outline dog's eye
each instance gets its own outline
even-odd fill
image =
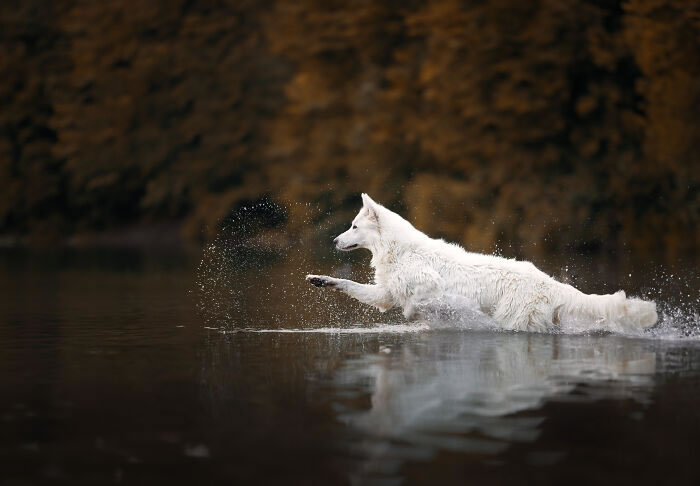
[[[357,229],[357,227],[358,226],[354,225],[353,224],[352,229]]]

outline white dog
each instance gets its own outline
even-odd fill
[[[573,322],[586,324],[592,329],[633,330],[651,327],[658,320],[655,303],[626,297],[623,290],[611,295],[587,295],[569,285],[557,281],[540,271],[530,262],[468,252],[458,245],[431,238],[413,227],[408,221],[362,194],[363,207],[353,221],[350,229],[335,238],[336,249],[347,251],[362,248],[370,250],[372,254],[371,264],[375,270],[375,284],[371,285],[327,276],[307,275],[306,280],[318,287],[326,287],[342,291],[361,302],[375,307],[383,312],[394,307],[400,307],[407,319],[417,318],[426,309],[459,301],[488,315],[503,329],[543,331],[557,328]]]

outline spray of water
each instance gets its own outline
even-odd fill
[[[339,293],[320,290],[309,285],[304,278],[307,273],[325,273],[362,280],[369,276],[356,273],[359,266],[350,265],[333,250],[330,242],[333,229],[327,219],[318,218],[318,208],[301,204],[293,209],[296,216],[303,218],[304,226],[314,228],[314,234],[292,234],[281,230],[269,221],[284,221],[288,211],[270,201],[260,201],[240,208],[230,216],[213,242],[205,247],[197,271],[196,292],[198,309],[206,326],[228,332],[253,329],[304,329],[333,326],[333,329],[347,328],[350,322],[387,322],[387,315],[361,305]],[[389,315],[389,323],[399,322],[396,314]]]
[[[304,282],[306,273],[322,273],[366,282],[370,277],[368,266],[369,255],[341,255],[332,251],[330,240],[336,229],[328,218],[318,217],[319,208],[306,205],[294,207],[294,214],[303,218],[304,226],[314,228],[314,234],[291,234],[281,229],[289,214],[286,209],[268,200],[260,200],[241,207],[233,213],[223,226],[216,239],[204,248],[197,274],[197,305],[206,327],[223,332],[311,332],[334,333],[418,332],[439,329],[480,330],[485,329],[500,330],[498,324],[480,312],[475,304],[447,299],[427,304],[417,322],[407,323],[397,311],[382,314],[337,292],[316,289]],[[659,322],[654,328],[643,331],[619,331],[630,336],[665,340],[686,339],[700,340],[700,302],[698,277],[692,270],[674,273],[660,268],[649,278],[653,285],[643,288],[641,297],[657,302]],[[591,322],[568,323],[552,331],[570,334],[587,334],[603,332]],[[347,258],[356,258],[359,265],[347,264]]]
[[[674,272],[659,268],[655,273],[653,285],[644,290],[643,297],[657,301],[659,321],[655,327],[647,331],[647,335],[655,338],[672,340],[679,339],[687,339],[700,340],[700,279],[691,267]]]

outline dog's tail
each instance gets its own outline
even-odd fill
[[[639,330],[651,327],[657,322],[658,317],[655,303],[635,298],[627,298],[624,291],[619,291],[614,294],[608,295],[584,294],[573,288],[574,293],[570,293],[570,298],[558,308],[558,315],[561,320],[571,319],[578,320],[584,319],[596,322],[611,330]]]

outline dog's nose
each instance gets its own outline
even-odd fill
[[[338,237],[336,237],[333,239],[333,243],[337,245],[338,239]]]

